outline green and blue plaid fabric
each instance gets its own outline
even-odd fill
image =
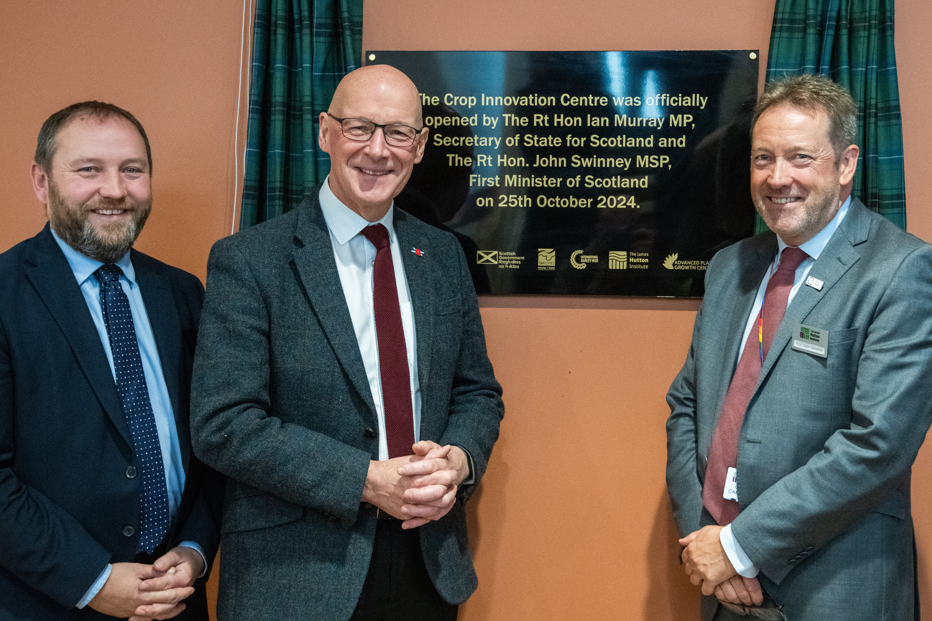
[[[337,85],[342,77],[359,66],[362,46],[362,0],[257,0],[249,100],[247,145],[240,230],[296,208],[308,190],[316,186],[329,170],[329,157],[318,149],[319,113],[326,111]]]
[[[868,207],[902,228],[906,229],[905,182],[901,118],[894,45],[894,0],[776,0],[767,71],[767,81],[791,74],[810,73],[825,75],[849,89],[859,109],[857,143],[860,148],[860,156],[852,192]],[[758,217],[758,231],[766,227]]]

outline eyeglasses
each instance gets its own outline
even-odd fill
[[[410,147],[424,128],[418,129],[399,123],[387,124],[378,124],[362,118],[337,118],[328,111],[326,114],[340,123],[343,136],[350,140],[358,142],[367,142],[378,128],[382,128],[384,139],[388,145],[400,147]]]

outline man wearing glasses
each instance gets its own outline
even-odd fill
[[[192,428],[196,453],[231,478],[225,505],[219,619],[399,619],[456,619],[457,607],[476,589],[477,581],[467,544],[464,505],[484,473],[503,413],[500,389],[487,356],[477,301],[464,256],[455,238],[393,208],[393,201],[422,157],[427,140],[417,88],[403,73],[380,64],[356,70],[341,80],[328,111],[320,115],[319,145],[332,158],[329,178],[294,211],[216,243],[209,260],[207,292],[195,364]]]
[[[770,231],[721,250],[708,265],[705,299],[697,317],[688,359],[669,390],[667,485],[680,534],[683,568],[704,595],[702,619],[730,620],[745,616],[775,620],[911,621],[916,617],[916,563],[910,504],[910,470],[932,418],[932,247],[870,211],[850,193],[858,161],[856,106],[847,92],[826,78],[804,75],[770,83],[758,102],[752,124],[751,195]]]

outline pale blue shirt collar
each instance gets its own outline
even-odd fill
[[[823,229],[812,238],[798,247],[814,260],[817,259],[826,246],[846,215],[850,205],[851,199],[850,194],[844,203],[843,203],[834,217]],[[779,264],[779,259],[784,248],[788,246],[778,235],[778,246],[777,257],[774,268]]]
[[[61,239],[54,230],[50,227],[53,237],[63,252],[68,263],[71,268],[79,286],[81,285],[103,265],[100,261],[90,258],[74,249]],[[116,264],[122,270],[123,274],[132,287],[136,287],[135,274],[130,258],[129,250]]]
[[[376,223],[371,223],[354,211],[346,206],[335,196],[329,187],[329,174],[319,193],[319,200],[322,212],[328,227],[336,241],[342,246],[362,231],[365,227]],[[395,233],[393,225],[393,213],[394,205],[392,204],[386,214],[377,223],[383,224],[388,231],[390,242],[396,243]]]

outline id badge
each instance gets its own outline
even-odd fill
[[[793,350],[804,352],[827,359],[828,349],[829,332],[820,328],[800,324],[793,337],[792,346]]]
[[[738,501],[737,492],[737,472],[735,467],[729,467],[727,471],[724,491],[723,496],[724,499]]]

